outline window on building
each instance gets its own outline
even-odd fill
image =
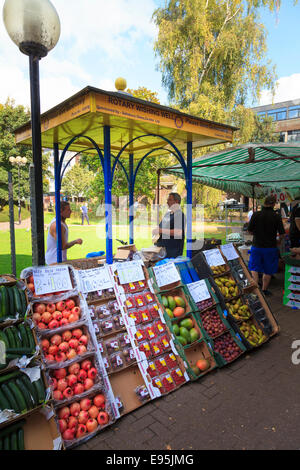
[[[298,130],[296,130],[288,131],[288,135],[287,138],[288,142],[300,142],[300,129]]]
[[[300,117],[300,105],[296,106],[289,107],[288,112],[288,117],[291,118],[295,118]]]
[[[267,112],[267,115],[273,119],[275,121],[283,120],[287,118],[287,108],[281,108],[279,109],[271,110]]]

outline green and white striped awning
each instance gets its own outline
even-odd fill
[[[193,160],[192,177],[194,181],[228,192],[239,192],[248,197],[260,197],[267,193],[272,189],[277,191],[286,190],[292,198],[300,197],[300,144],[294,144],[290,145],[282,143],[270,144],[254,144],[250,143],[239,147],[233,147]],[[164,169],[164,172],[180,177],[184,178],[184,173],[179,164],[175,166]]]

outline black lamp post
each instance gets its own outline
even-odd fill
[[[13,166],[17,166],[18,168],[18,212],[19,226],[21,223],[21,208],[20,189],[20,168],[21,166],[25,166],[27,162],[27,159],[28,158],[19,156],[15,157],[12,156],[8,158],[10,162]]]
[[[41,128],[40,111],[39,70],[39,60],[47,55],[48,52],[55,47],[60,35],[60,23],[58,15],[55,9],[49,0],[5,0],[3,11],[3,20],[7,31],[11,39],[19,48],[21,52],[29,56],[31,107],[32,146],[34,170],[34,196],[36,205],[36,209],[32,215],[35,221],[36,233],[32,235],[32,245],[33,258],[38,265],[45,265],[44,230],[43,197],[42,168]]]

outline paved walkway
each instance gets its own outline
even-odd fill
[[[153,401],[119,420],[110,427],[77,449],[130,450],[182,450],[265,449],[269,450],[286,449],[300,449],[299,421],[300,417],[300,365],[293,365],[291,361],[292,350],[291,346],[293,341],[300,338],[300,312],[282,306],[282,295],[283,275],[277,275],[271,286],[273,296],[268,298],[271,308],[281,327],[280,333],[256,350],[245,354],[230,365],[212,372],[197,381],[182,386],[179,390],[159,399]]]

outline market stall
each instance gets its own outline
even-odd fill
[[[134,228],[133,224],[134,212],[134,188],[136,176],[145,158],[152,154],[161,155],[172,155],[177,159],[184,173],[187,191],[187,250],[190,255],[192,234],[192,170],[193,150],[200,147],[227,142],[232,142],[234,127],[198,118],[164,106],[138,99],[125,92],[109,92],[91,87],[86,87],[75,95],[41,115],[41,131],[42,147],[54,150],[55,185],[55,194],[56,214],[60,214],[60,193],[63,163],[67,151],[78,152],[87,151],[99,155],[99,164],[103,168],[105,192],[106,250],[106,260],[110,265],[113,260],[112,208],[112,184],[116,165],[121,165],[126,174],[129,192],[129,213],[130,243],[134,242]],[[32,145],[31,124],[27,123],[15,131],[16,140],[18,144]],[[57,229],[58,257],[57,261],[61,262],[61,228],[59,223]],[[129,173],[126,172],[123,163],[124,159],[129,161]],[[43,244],[43,236],[39,242]]]
[[[196,380],[213,371],[228,366],[244,354],[263,345],[280,330],[265,299],[251,277],[237,249],[231,244],[202,252],[190,262],[175,263],[170,262],[147,269],[141,260],[117,262],[99,267],[89,267],[87,262],[83,269],[75,269],[72,262],[49,267],[30,267],[22,271],[20,281],[6,275],[0,278],[1,309],[0,322],[1,367],[0,374],[0,449],[70,449],[92,438],[132,411],[179,388],[191,380]]]

